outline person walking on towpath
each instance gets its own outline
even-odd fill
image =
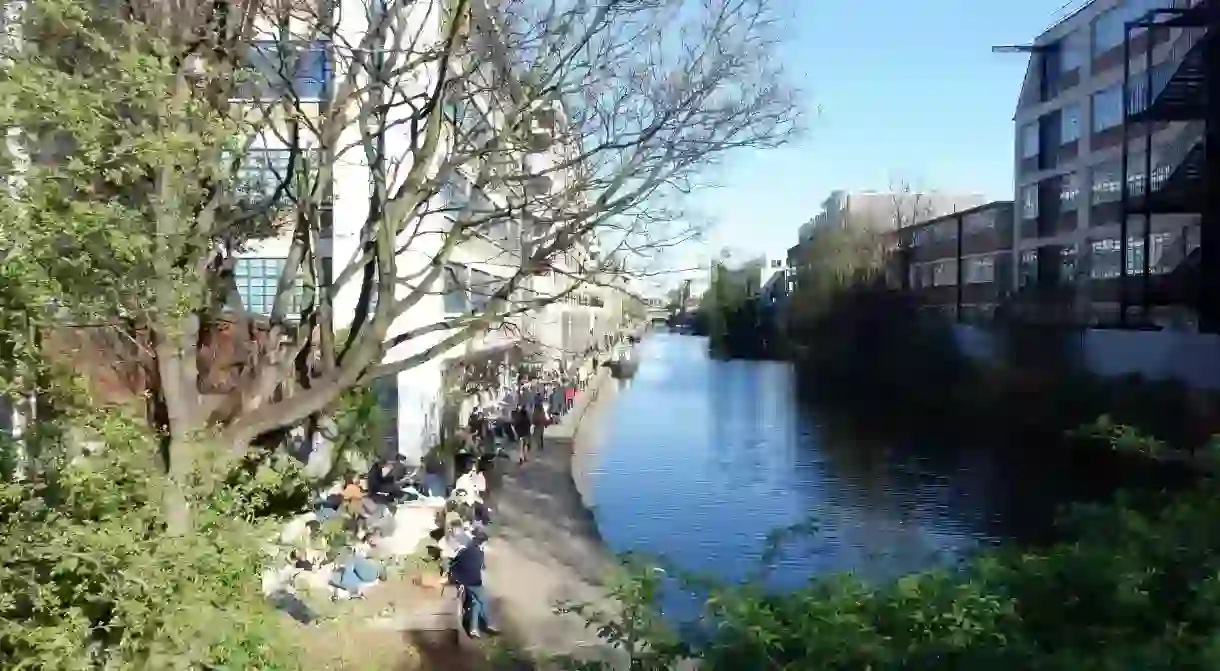
[[[494,635],[499,633],[498,629],[492,626],[486,596],[483,587],[483,572],[485,565],[485,545],[489,535],[480,528],[476,528],[468,545],[458,552],[451,562],[449,572],[450,580],[461,588],[462,598],[462,626],[466,634],[472,638],[481,638],[481,631]]]
[[[544,431],[550,420],[544,403],[540,398],[534,404],[531,416],[531,425],[534,442],[534,446],[539,453],[543,450]]]
[[[528,460],[531,441],[531,429],[532,427],[531,416],[524,403],[520,403],[514,413],[513,418],[514,431],[518,439],[519,463],[523,464]]]

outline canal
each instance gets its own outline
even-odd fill
[[[613,552],[635,551],[663,557],[683,569],[732,581],[758,576],[772,530],[808,522],[815,532],[800,536],[771,561],[764,579],[777,590],[796,587],[818,575],[849,570],[868,578],[882,578],[952,561],[978,548],[1007,540],[1039,538],[1051,528],[1056,507],[1073,499],[1098,497],[1087,479],[1066,466],[1008,448],[925,439],[904,445],[874,440],[799,402],[791,368],[785,363],[709,359],[703,338],[656,332],[637,347],[638,373],[610,398],[585,476],[599,530]]]

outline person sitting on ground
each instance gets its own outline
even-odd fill
[[[492,626],[486,597],[483,587],[483,573],[485,565],[484,549],[488,536],[482,529],[476,529],[469,544],[457,553],[450,564],[449,571],[449,580],[462,588],[462,625],[467,635],[478,639],[483,631],[493,635],[500,632]]]
[[[385,569],[382,565],[366,556],[367,548],[360,547],[353,549],[338,562],[338,567],[332,575],[330,582],[331,586],[353,597],[361,597],[368,586],[387,577]],[[333,598],[337,598],[341,595],[337,591]]]
[[[404,497],[404,484],[407,477],[406,466],[400,460],[380,460],[372,466],[367,478],[370,496],[381,503],[395,503]]]
[[[340,496],[342,500],[343,508],[347,513],[355,515],[360,512],[367,489],[367,483],[357,478],[353,474],[349,474],[345,479],[344,485],[340,492]]]
[[[485,476],[479,469],[479,460],[473,458],[470,462],[468,470],[457,479],[455,486],[455,490],[464,490],[475,495],[476,498],[482,498],[487,490],[487,485]]]

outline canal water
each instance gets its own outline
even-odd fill
[[[883,578],[951,561],[981,547],[1011,539],[1037,536],[1052,526],[1054,509],[1079,493],[1070,471],[1047,466],[1030,456],[980,445],[883,443],[843,428],[798,401],[791,367],[784,363],[709,359],[704,338],[657,332],[637,347],[638,373],[612,396],[586,473],[599,531],[613,552],[635,551],[660,556],[685,570],[733,581],[756,577],[766,563],[765,581],[778,590],[798,587],[817,575],[850,571],[868,578]],[[771,531],[794,525],[806,527],[774,557],[768,550]]]

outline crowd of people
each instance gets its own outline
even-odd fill
[[[519,463],[528,462],[531,452],[542,449],[546,427],[557,422],[572,409],[578,393],[586,388],[602,361],[601,347],[590,349],[583,363],[563,365],[557,370],[537,370],[523,369],[512,382],[487,382],[470,384],[466,388],[457,414],[465,421],[458,435],[464,451],[478,455],[504,455],[509,447],[516,448]],[[507,376],[498,376],[499,381]]]
[[[577,395],[587,387],[605,357],[601,346],[590,350],[583,364],[566,366],[554,371],[521,370],[514,384],[486,384],[469,386],[459,414],[466,421],[458,435],[461,442],[455,466],[458,475],[451,486],[444,474],[433,469],[413,469],[400,457],[378,460],[364,475],[350,474],[319,499],[311,512],[297,519],[297,528],[285,529],[282,540],[293,547],[283,572],[289,585],[301,574],[312,574],[333,591],[334,598],[362,595],[369,586],[385,578],[384,558],[415,551],[419,543],[412,539],[430,537],[436,542],[431,546],[447,583],[456,586],[462,602],[462,626],[468,636],[478,638],[483,633],[495,633],[483,588],[486,550],[494,515],[488,500],[488,475],[497,458],[516,447],[520,464],[528,461],[532,451],[543,449],[545,429],[573,410]],[[619,340],[607,339],[607,349]]]

